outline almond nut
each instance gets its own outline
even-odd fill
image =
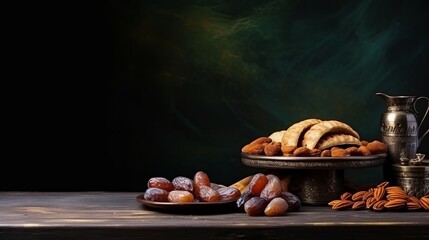
[[[349,154],[351,156],[361,156],[363,155],[361,151],[359,151],[358,147],[354,146],[350,146],[352,147],[349,147],[345,149]]]
[[[401,187],[397,186],[390,186],[385,188],[387,193],[387,194],[394,193],[402,192],[406,193],[405,192]]]
[[[352,209],[355,210],[361,210],[366,208],[366,202],[364,201],[357,201],[352,205]]]
[[[264,149],[265,145],[257,143],[253,143],[255,144],[248,144],[246,145],[242,148],[242,152],[252,155],[263,155],[264,153]]]
[[[274,142],[274,141],[268,144],[264,147],[264,152],[266,156],[278,156],[282,155],[281,144],[280,142]]]
[[[387,181],[385,181],[381,183],[376,186],[377,187],[387,187],[390,183]]]
[[[418,203],[416,203],[412,201],[408,201],[406,204],[406,206],[407,210],[411,211],[420,210],[422,208],[420,204]]]
[[[371,209],[373,204],[377,202],[377,200],[372,196],[371,196],[367,198],[365,202],[366,202],[366,207],[367,209]]]
[[[358,149],[361,153],[363,156],[367,156],[371,155],[371,153],[367,146],[363,145],[361,145]]]
[[[340,200],[339,202],[335,203],[332,207],[333,210],[343,210],[353,206],[354,202],[350,200]]]
[[[314,156],[320,156],[321,152],[321,150],[317,149],[311,149],[310,152],[310,156],[316,157]]]
[[[390,201],[390,200],[401,199],[407,200],[408,199],[408,195],[405,193],[391,193],[386,195],[386,199]]]
[[[331,156],[334,157],[343,157],[350,156],[349,152],[348,152],[344,149],[340,148],[336,148],[334,149],[335,148],[331,149]]]
[[[374,198],[378,201],[379,201],[385,197],[385,195],[386,191],[384,187],[376,187],[374,190]]]
[[[376,202],[372,205],[372,209],[376,211],[381,211],[385,209],[384,205],[385,207],[385,204],[389,201],[385,200],[380,200]]]
[[[333,206],[337,203],[341,201],[340,199],[336,199],[338,200],[333,200],[328,203],[329,206]]]
[[[352,194],[350,192],[346,192],[344,193],[340,196],[341,201],[342,200],[351,200]]]
[[[272,142],[272,139],[268,137],[262,136],[264,137],[260,137],[252,141],[250,144],[259,144],[268,143]]]
[[[425,196],[420,198],[419,203],[423,209],[427,210],[428,212],[429,208],[429,196],[427,195]]]
[[[403,199],[392,199],[394,200],[390,200],[383,206],[386,208],[390,210],[397,210],[402,208],[406,206],[407,200]]]
[[[293,151],[293,155],[298,157],[303,156],[310,156],[310,149],[306,147],[299,147]]]
[[[363,198],[364,194],[368,191],[359,191],[355,193],[352,195],[352,200],[355,201],[359,201],[363,200]]]
[[[326,149],[322,151],[320,155],[322,157],[331,157],[331,150],[330,149]]]
[[[368,143],[367,146],[371,153],[374,154],[386,153],[388,148],[386,144],[377,140],[375,140],[373,141]]]
[[[417,204],[419,204],[419,199],[417,197],[413,196],[409,196],[408,201],[409,202],[413,202]]]

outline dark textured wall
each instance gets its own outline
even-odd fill
[[[429,96],[429,90],[424,87],[428,78],[429,39],[428,1],[281,1],[277,0],[241,1],[109,1],[98,4],[86,22],[81,22],[83,31],[73,29],[74,36],[83,48],[81,59],[85,64],[85,80],[65,91],[68,96],[76,96],[73,109],[54,125],[68,137],[54,134],[66,144],[53,143],[57,150],[48,159],[60,161],[65,172],[58,170],[54,173],[40,170],[45,176],[52,176],[57,182],[36,180],[24,185],[9,185],[16,189],[115,190],[144,190],[147,178],[154,176],[163,176],[170,178],[180,175],[189,176],[200,170],[207,172],[213,181],[230,184],[253,172],[260,171],[243,165],[240,158],[240,147],[259,136],[266,136],[305,118],[338,119],[346,122],[359,132],[363,139],[380,139],[379,123],[387,105],[374,93],[381,92],[393,95]],[[346,180],[357,183],[377,182],[383,176],[380,167],[346,171]],[[429,137],[425,137],[418,151],[429,154]],[[421,129],[427,129],[429,120],[426,120]],[[46,166],[34,163],[30,166],[43,168]]]

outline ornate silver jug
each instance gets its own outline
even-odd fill
[[[388,148],[388,157],[391,162],[389,163],[399,164],[401,158],[406,158],[411,159],[416,158],[417,150],[423,138],[429,133],[429,129],[420,136],[419,137],[420,127],[429,112],[429,98],[421,96],[422,97],[410,96],[392,96],[382,93],[376,93],[376,95],[382,97],[385,101],[387,105],[387,111],[382,114],[381,121],[381,137],[383,142],[387,144]],[[419,121],[417,117],[416,102],[422,99],[427,100],[427,107],[422,119]]]

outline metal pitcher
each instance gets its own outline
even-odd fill
[[[420,127],[427,115],[429,110],[429,98],[423,96],[419,97],[413,96],[392,96],[382,93],[376,93],[376,95],[382,97],[385,101],[387,105],[387,111],[382,114],[381,121],[381,135],[382,141],[388,145],[388,156],[392,163],[400,163],[401,157],[411,159],[416,157],[417,150],[423,138],[429,133],[429,129],[420,136],[419,133],[421,131]],[[422,99],[427,100],[427,107],[422,119],[419,121],[417,117],[416,103]]]

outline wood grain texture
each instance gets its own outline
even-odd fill
[[[325,237],[332,239],[374,239],[382,234],[384,239],[421,239],[429,236],[429,212],[381,212],[348,210],[344,211],[334,211],[328,206],[303,206],[299,212],[291,212],[279,217],[250,217],[245,214],[234,210],[217,214],[211,213],[177,213],[161,212],[146,208],[136,201],[136,197],[142,193],[127,192],[0,192],[0,239],[186,239],[198,237],[200,239],[300,239]]]

